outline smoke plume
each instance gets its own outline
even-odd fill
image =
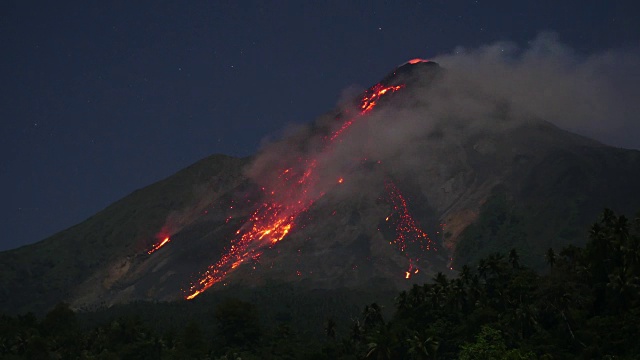
[[[517,116],[539,118],[553,123],[562,128],[593,138],[609,145],[631,148],[640,148],[640,104],[637,100],[640,95],[640,58],[638,49],[614,50],[588,55],[582,55],[561,43],[553,33],[542,33],[523,50],[512,43],[501,42],[473,49],[457,48],[454,53],[438,56],[433,59],[451,71],[448,81],[451,91],[462,92],[471,91],[507,101]]]
[[[268,187],[279,182],[274,177],[274,170],[287,166],[299,167],[301,172],[312,161],[317,161],[316,173],[320,174],[315,191],[319,194],[334,186],[336,181],[357,164],[367,161],[383,164],[382,173],[425,166],[431,156],[443,157],[456,152],[452,149],[471,136],[501,132],[528,122],[547,121],[560,127],[614,146],[640,148],[640,129],[639,112],[640,57],[637,49],[613,50],[596,54],[582,55],[563,44],[551,33],[542,33],[525,48],[506,42],[500,42],[472,49],[457,48],[451,53],[433,57],[443,70],[437,78],[417,79],[418,84],[364,117],[356,119],[351,127],[332,144],[326,145],[326,134],[340,127],[345,119],[335,120],[333,114],[329,114],[307,127],[297,128],[282,140],[265,145],[248,171],[248,175],[259,184]],[[367,190],[367,180],[350,181],[355,190]],[[354,113],[346,101],[340,101],[339,110],[342,114]],[[454,172],[458,170],[442,168],[433,171]],[[324,126],[329,127],[329,131],[317,131]]]

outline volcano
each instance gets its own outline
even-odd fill
[[[539,267],[547,249],[584,242],[585,228],[605,206],[626,214],[640,209],[640,152],[607,146],[559,128],[548,122],[513,110],[509,101],[484,94],[450,92],[448,72],[435,62],[417,59],[404,63],[366,91],[247,159],[214,154],[166,179],[130,194],[87,220],[38,243],[0,253],[0,309],[8,313],[48,308],[63,299],[76,308],[89,309],[137,300],[163,301],[190,300],[229,287],[259,287],[275,280],[311,289],[354,288],[400,289],[429,280],[440,271],[454,276],[457,268],[495,251],[518,249],[524,262]],[[460,114],[455,106],[474,106],[474,118]]]

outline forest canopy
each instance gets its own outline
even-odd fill
[[[297,311],[285,306],[269,313],[258,303],[236,298],[223,299],[194,317],[185,312],[184,307],[165,304],[131,304],[109,312],[90,314],[74,312],[67,304],[60,303],[42,318],[29,314],[0,317],[0,357],[4,359],[366,359],[631,359],[640,354],[640,332],[637,325],[640,321],[640,216],[631,219],[607,209],[589,229],[589,238],[585,247],[568,246],[562,249],[548,249],[545,255],[547,270],[539,274],[523,265],[516,249],[505,253],[492,253],[473,266],[464,265],[454,279],[439,273],[429,282],[396,294],[392,305],[385,307],[383,300],[369,303],[354,316],[323,317],[320,305],[313,301],[313,293],[308,294],[309,299],[300,298]],[[145,308],[146,313],[135,310]]]

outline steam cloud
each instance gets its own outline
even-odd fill
[[[563,128],[611,145],[630,148],[640,148],[640,100],[640,58],[638,49],[612,50],[587,56],[581,55],[559,42],[554,33],[542,33],[523,50],[512,43],[500,42],[473,49],[456,48],[454,52],[433,58],[444,70],[442,76],[435,81],[426,82],[409,93],[403,89],[402,103],[395,101],[358,120],[332,146],[322,146],[324,134],[315,132],[312,127],[304,127],[293,130],[282,140],[267,144],[247,171],[248,175],[259,184],[267,186],[278,183],[273,170],[284,164],[296,164],[304,168],[306,159],[318,159],[317,173],[321,176],[316,186],[318,194],[335,185],[336,180],[359,159],[379,160],[388,167],[403,169],[425,166],[431,153],[441,157],[451,150],[450,144],[459,144],[473,134],[499,132],[526,122],[545,120]],[[326,119],[320,119],[317,124],[339,128],[342,124],[327,114]],[[351,179],[356,188],[362,189],[366,184],[359,179]],[[440,172],[455,172],[455,169],[439,169]]]
[[[640,62],[636,52],[614,51],[582,57],[559,42],[553,34],[543,33],[522,51],[510,43],[498,43],[471,50],[458,49],[452,54],[439,56],[434,59],[442,68],[420,63],[414,68],[403,68],[390,81],[373,88],[383,92],[367,93],[365,105],[346,101],[340,103],[336,112],[328,114],[309,125],[290,130],[281,140],[267,144],[246,170],[248,176],[261,187],[268,199],[251,215],[252,219],[240,229],[231,249],[192,286],[188,298],[193,298],[223,278],[251,254],[261,254],[261,249],[285,238],[298,215],[330,191],[333,196],[346,195],[353,199],[372,201],[386,187],[381,183],[389,179],[420,187],[428,202],[438,215],[443,213],[462,197],[467,184],[475,180],[466,157],[469,140],[473,140],[473,148],[481,154],[493,151],[497,155],[509,152],[510,144],[497,151],[489,149],[501,142],[493,140],[501,133],[531,123],[537,125],[526,130],[550,127],[536,124],[543,121],[587,135],[598,135],[600,141],[630,146],[620,134],[637,133],[640,128],[635,120],[639,109],[637,86]],[[181,223],[181,216],[176,216],[176,223]],[[358,198],[358,193],[369,197]]]
[[[559,42],[554,33],[541,33],[524,51],[511,43],[502,42],[470,50],[459,48],[452,54],[438,56],[434,60],[451,70],[453,87],[456,83],[508,101],[514,109],[524,115],[533,116],[553,123],[560,127],[595,139],[610,145],[632,148],[640,148],[640,102],[640,54],[637,49],[614,50],[583,56]]]

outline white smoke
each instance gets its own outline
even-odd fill
[[[507,101],[516,115],[534,117],[551,122],[562,128],[593,138],[609,145],[631,148],[640,148],[640,90],[640,53],[638,49],[614,50],[588,55],[581,55],[559,41],[554,33],[542,33],[524,49],[518,48],[515,44],[502,42],[471,49],[457,49],[451,54],[437,56],[434,60],[450,71],[448,82],[453,90],[471,89],[476,92]]]
[[[410,91],[403,90],[403,96],[358,120],[330,146],[323,146],[325,133],[314,132],[310,127],[298,128],[283,139],[266,145],[248,170],[249,176],[259,184],[277,186],[278,179],[274,178],[274,171],[288,165],[306,167],[304,159],[316,159],[318,163],[315,172],[321,175],[317,186],[322,190],[333,185],[336,179],[361,159],[378,160],[390,167],[406,170],[425,166],[430,156],[445,157],[452,144],[460,144],[473,134],[499,132],[526,122],[545,120],[565,129],[590,137],[607,144],[640,149],[640,87],[640,53],[637,49],[613,50],[595,54],[581,55],[559,41],[553,33],[542,33],[523,50],[513,43],[500,42],[472,49],[457,48],[452,53],[440,55],[433,58],[444,70],[442,76]],[[343,124],[329,116],[316,123],[331,124],[334,131]],[[353,186],[365,190],[366,185],[360,178]],[[345,100],[339,106],[344,107]]]

